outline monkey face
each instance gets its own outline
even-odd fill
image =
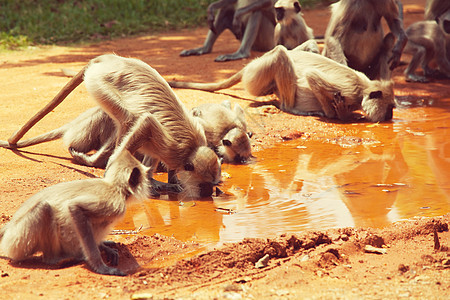
[[[389,89],[383,91],[379,90],[370,92],[369,94],[365,96],[361,104],[362,108],[366,114],[367,119],[372,122],[376,122],[387,121],[391,120],[393,116],[394,100],[393,92],[389,92]]]
[[[300,12],[301,8],[300,3],[296,0],[279,0],[275,3],[274,7],[276,12],[276,18],[278,22],[282,21],[285,17],[287,12],[290,11],[294,12],[296,14]]]
[[[218,185],[221,180],[221,164],[219,159],[213,150],[205,146],[201,146],[194,151],[189,158],[182,170],[178,170],[178,175],[184,190],[181,196],[185,196],[190,198],[209,197],[212,195],[214,186]]]
[[[239,164],[246,163],[251,156],[250,135],[241,129],[237,128],[232,128],[224,137],[222,141],[222,145],[218,147],[217,151],[219,156],[223,157],[225,163],[234,163]]]

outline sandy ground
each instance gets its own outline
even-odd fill
[[[449,260],[450,236],[448,226],[450,215],[434,218],[418,218],[397,223],[383,229],[361,228],[347,228],[317,232],[302,232],[263,239],[247,239],[239,243],[210,246],[193,242],[183,242],[162,235],[146,236],[140,234],[127,236],[110,236],[118,243],[121,259],[119,267],[131,275],[122,278],[97,275],[88,270],[84,264],[51,267],[41,263],[38,258],[21,263],[12,263],[6,259],[0,259],[0,296],[18,299],[48,298],[87,299],[111,298],[116,299],[140,298],[227,299],[314,299],[318,298],[373,299],[399,298],[446,299],[450,291]],[[202,45],[206,28],[196,29],[108,41],[88,46],[64,47],[36,47],[24,51],[0,53],[0,104],[0,139],[6,139],[56,94],[68,80],[60,73],[60,68],[80,69],[88,60],[103,53],[114,52],[120,55],[140,58],[154,67],[168,80],[216,81],[226,78],[251,60],[214,64],[213,58],[220,54],[233,52],[239,45],[228,32],[219,39],[213,53],[200,57],[178,58],[179,50]],[[41,189],[59,182],[103,175],[103,170],[76,165],[71,160],[68,151],[57,141],[14,152],[0,148],[1,224],[5,224],[23,201]],[[262,120],[261,126],[257,127],[253,147],[254,153],[277,142],[298,137],[300,132],[315,138],[334,138],[344,136],[351,132],[351,126],[314,117],[298,117],[283,113],[272,105],[263,105],[261,99],[256,100],[245,92],[240,84],[219,93],[209,93],[187,90],[175,91],[189,109],[203,102],[219,102],[229,99],[241,104]],[[50,130],[71,120],[87,108],[95,105],[81,86],[63,103],[26,135],[31,136]],[[305,19],[318,35],[323,34],[329,14],[327,8],[305,12]],[[422,18],[424,0],[405,1],[405,26]],[[397,93],[414,93],[414,84],[406,84],[401,76],[404,66],[394,72]],[[448,81],[439,81],[426,86],[430,94],[448,93]],[[268,259],[266,267],[258,268],[254,265],[265,255]],[[368,244],[385,254],[365,252]],[[254,52],[252,58],[262,54]]]

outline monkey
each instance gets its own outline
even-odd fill
[[[62,138],[65,145],[67,145],[70,153],[75,161],[80,164],[92,167],[105,168],[107,162],[115,147],[115,143],[117,134],[115,125],[112,119],[99,107],[94,107],[84,112],[72,121],[56,129],[33,138],[18,142],[14,145],[10,145],[8,141],[0,141],[0,147],[9,148],[22,148]],[[93,150],[97,151],[93,154],[87,154]]]
[[[310,27],[307,26],[301,14],[301,4],[296,0],[278,0],[274,5],[277,23],[275,27],[274,38],[276,45],[284,45],[289,50],[293,49],[307,40],[314,38],[313,31]]]
[[[361,109],[365,113],[368,120],[374,122],[391,120],[393,116],[394,101],[393,82],[389,80],[370,80],[365,74],[318,54],[303,51],[301,45],[292,50],[287,50],[283,45],[278,45],[274,49],[255,59],[238,72],[226,80],[218,83],[195,83],[170,81],[170,86],[177,88],[188,88],[212,91],[228,88],[242,81],[245,88],[249,93],[255,96],[261,96],[275,93],[280,101],[280,109],[293,114],[302,115],[320,114],[330,118],[337,118],[344,121],[348,119],[350,112]]]
[[[446,0],[427,0],[424,17],[425,17],[425,20],[429,20],[438,22],[438,17],[443,23],[442,28],[444,28],[444,32],[449,33],[450,31],[450,20],[448,17],[448,13],[446,18],[441,17],[447,12],[450,11],[450,1]],[[447,61],[450,61],[450,35],[446,35],[446,53]]]
[[[206,138],[209,146],[215,150],[217,155],[223,159],[227,163],[246,163],[252,156],[250,139],[252,135],[250,132],[247,132],[247,124],[245,118],[244,111],[239,104],[236,104],[232,110],[230,101],[225,101],[220,104],[211,103],[203,104],[191,110],[192,115],[198,118],[205,131]]]
[[[221,62],[246,58],[250,56],[250,51],[252,50],[265,52],[273,48],[274,44],[273,36],[276,23],[273,5],[276,0],[219,0],[209,5],[207,11],[209,28],[206,39],[202,47],[191,49],[181,51],[180,56],[200,55],[210,53],[216,40],[225,29],[229,29],[241,43],[239,48],[235,53],[220,55],[214,61]]]
[[[439,77],[443,75],[448,78],[450,78],[450,63],[446,49],[446,40],[448,41],[450,37],[450,9],[448,11],[438,17],[437,16],[437,21],[420,21],[412,24],[406,31],[408,38],[408,42],[405,48],[404,52],[413,54],[411,61],[405,71],[405,77],[406,81],[419,82],[428,82],[427,77]],[[439,69],[434,70],[429,67],[429,62],[434,58]],[[414,72],[420,64],[424,72],[424,76],[421,76],[414,73]]]
[[[391,71],[398,66],[402,52],[407,41],[407,37],[403,28],[403,24],[399,10],[401,6],[401,2],[397,0],[342,0],[331,5],[331,17],[325,33],[324,47],[322,53],[325,56],[366,74],[371,79],[380,79],[389,80],[391,76]],[[381,24],[381,17],[385,19],[391,32],[384,36],[383,30]]]
[[[30,119],[27,123],[8,140],[10,145],[14,145],[33,125],[47,114],[62,101],[73,89],[84,81],[86,89],[99,105],[113,120],[117,129],[116,147],[109,161],[114,157],[118,150],[128,146],[122,143],[125,137],[141,137],[141,141],[133,139],[134,144],[142,144],[136,151],[152,158],[153,165],[148,175],[153,186],[157,184],[152,177],[153,171],[158,162],[162,161],[168,169],[182,175],[180,179],[183,192],[181,196],[196,197],[208,197],[212,195],[213,188],[221,182],[221,169],[220,162],[214,151],[207,147],[206,138],[201,126],[187,110],[167,83],[157,71],[141,60],[130,58],[126,58],[111,54],[105,54],[92,59],[55,97],[47,106]],[[179,187],[168,185],[164,189],[175,192],[179,192]],[[135,124],[147,125],[141,128]],[[146,119],[140,120],[145,115]]]
[[[104,251],[111,265],[117,266],[119,257],[117,250],[108,246],[114,243],[103,241],[112,228],[121,218],[125,213],[127,204],[134,199],[145,199],[149,183],[146,175],[147,169],[126,150],[117,155],[115,160],[110,162],[109,166],[106,170],[103,178],[93,178],[60,183],[43,189],[28,199],[16,212],[8,223],[0,229],[0,249],[8,257],[14,261],[22,261],[41,251],[44,263],[55,264],[68,260],[85,261],[90,269],[98,274],[124,276],[127,274],[117,268],[106,265],[102,259],[100,251]]]

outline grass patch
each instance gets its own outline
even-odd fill
[[[86,42],[145,33],[152,33],[206,24],[206,7],[215,0],[22,0],[18,1],[10,0],[0,0],[0,48],[13,49],[34,44],[53,44]],[[324,0],[302,0],[301,4],[308,7]]]

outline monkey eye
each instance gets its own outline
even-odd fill
[[[230,147],[232,144],[233,143],[229,140],[225,139],[221,142],[223,142],[224,146],[226,146]]]
[[[194,169],[195,169],[193,164],[191,163],[187,163],[184,165],[184,169],[187,171],[194,171]]]
[[[382,91],[374,91],[369,94],[369,99],[382,98]]]

